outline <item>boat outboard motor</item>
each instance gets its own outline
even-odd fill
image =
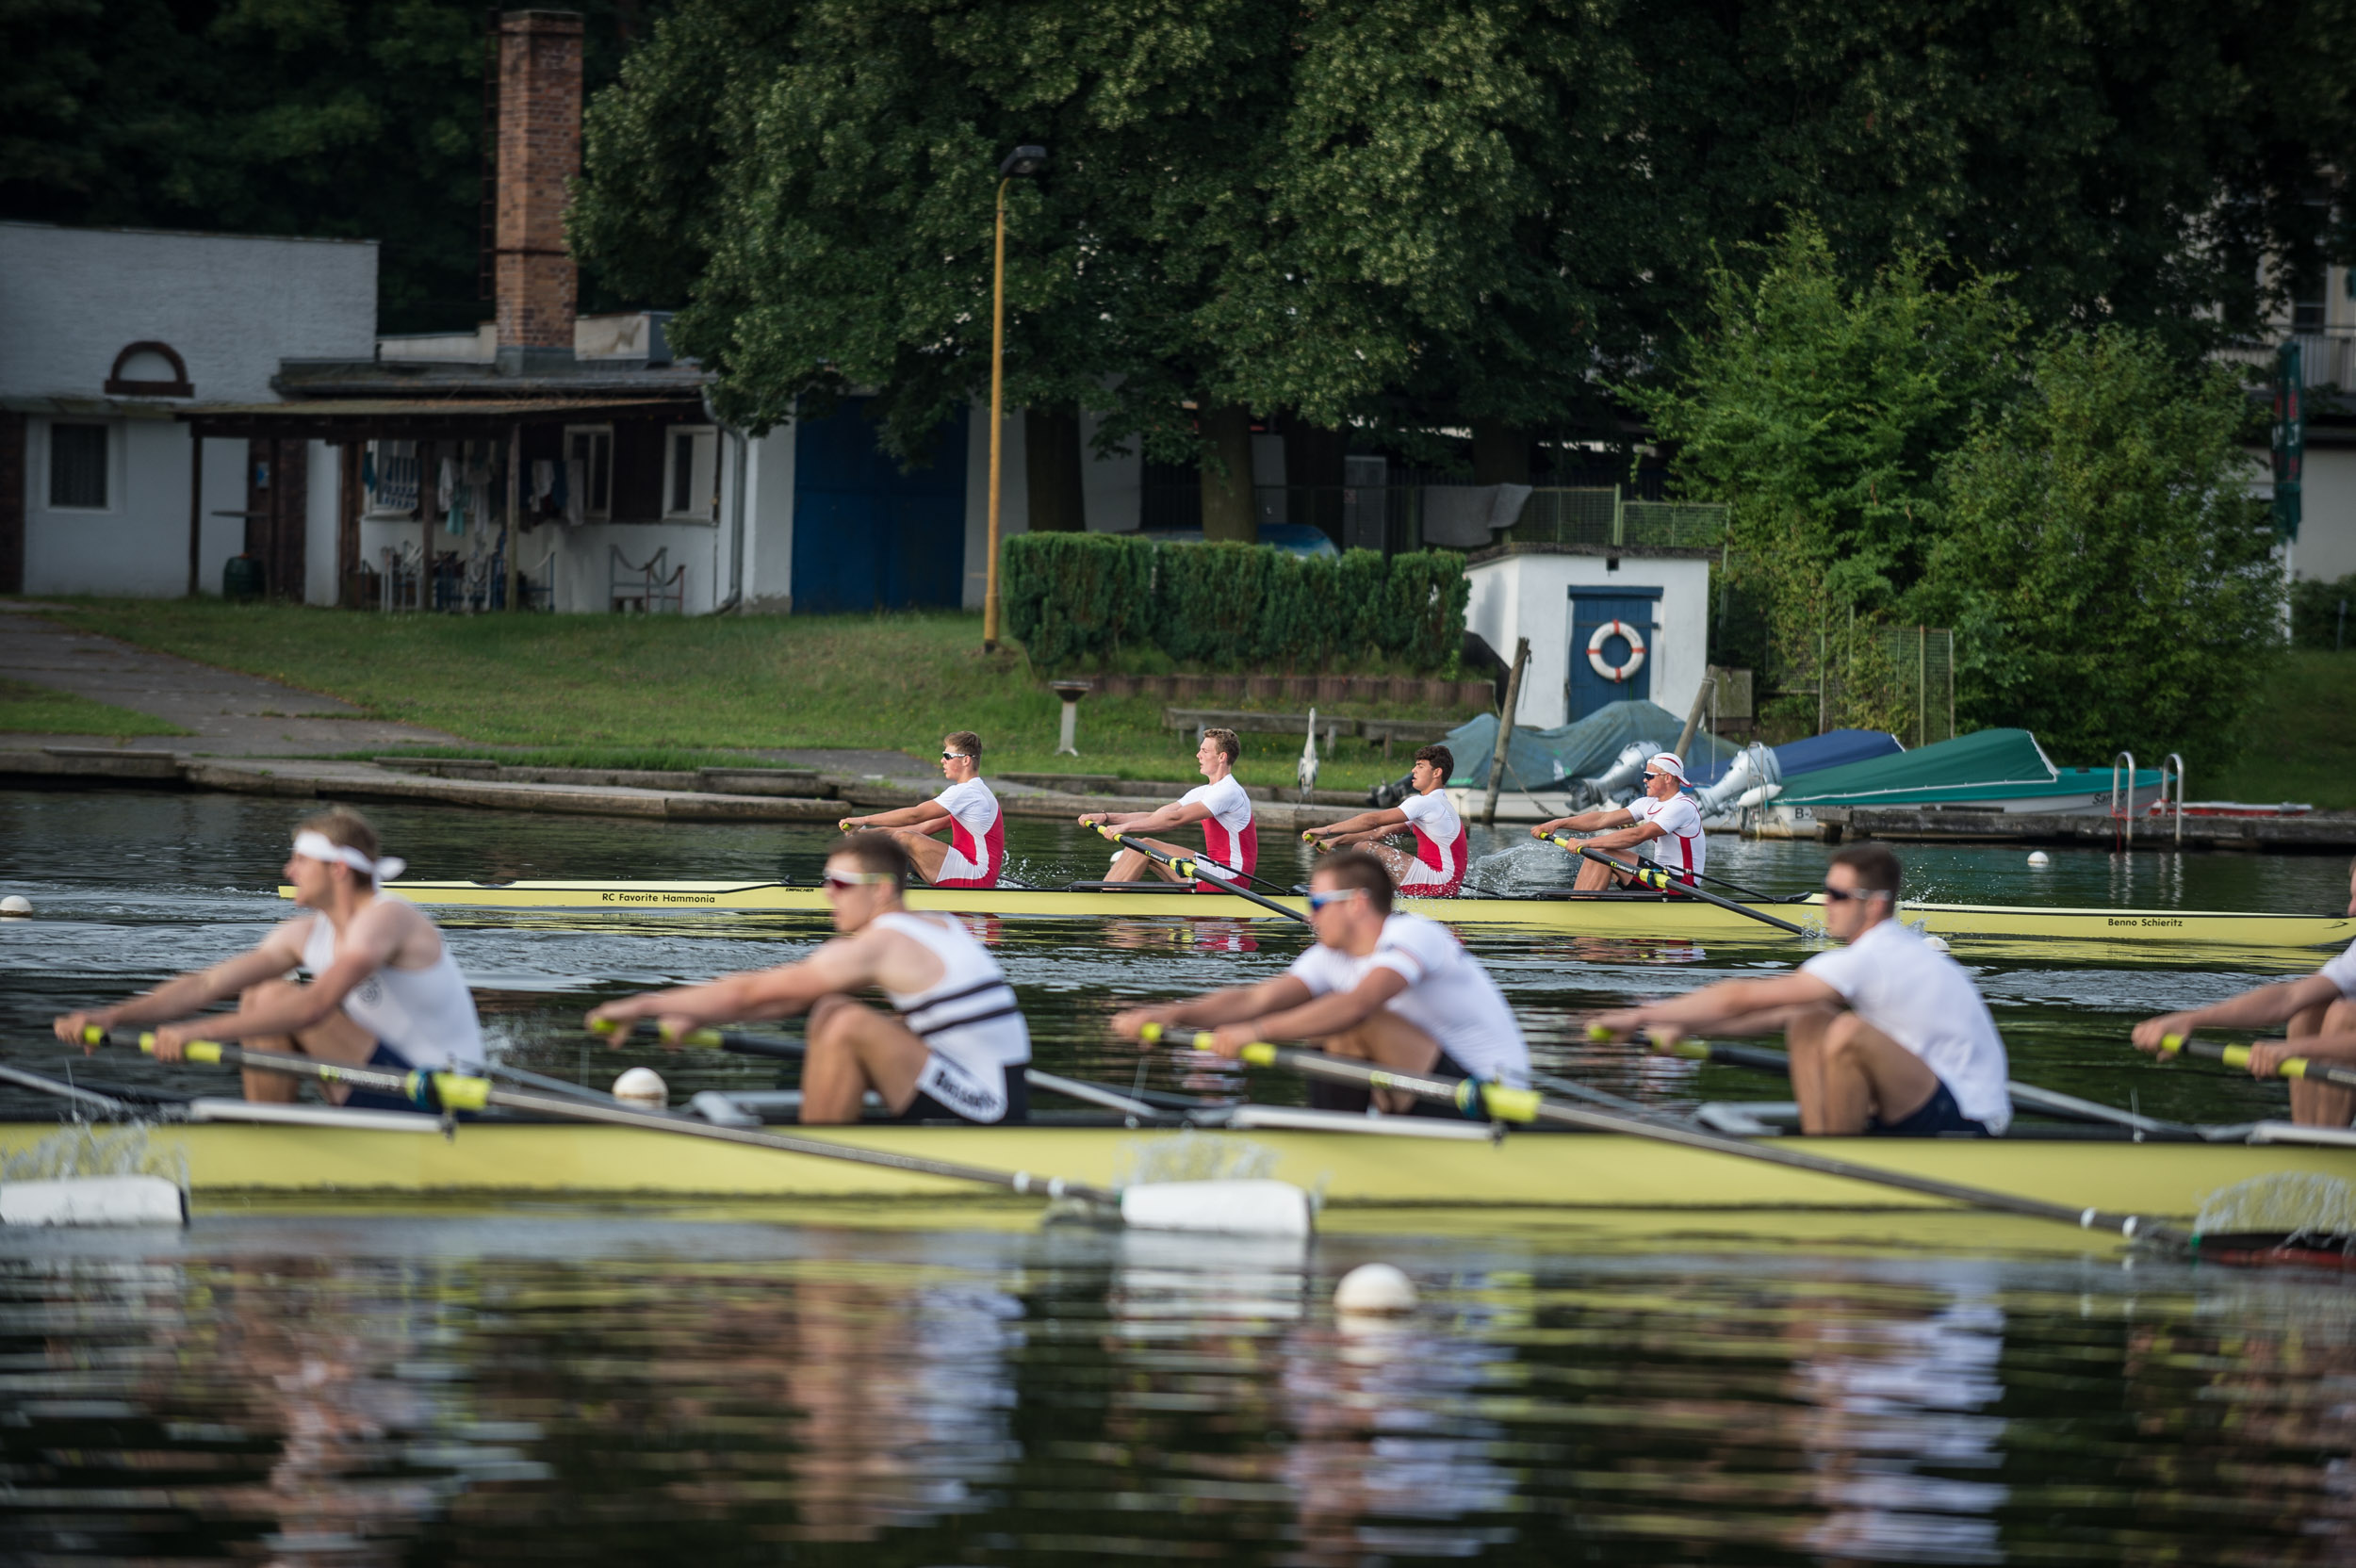
[[[1719,779],[1698,792],[1695,800],[1704,817],[1717,815],[1744,804],[1739,799],[1760,786],[1778,785],[1781,780],[1780,764],[1771,749],[1756,743],[1742,751]],[[1756,805],[1759,801],[1751,799],[1747,804]]]
[[[1630,743],[1621,751],[1612,766],[1600,775],[1591,776],[1582,781],[1602,800],[1612,800],[1623,792],[1632,793],[1641,783],[1645,764],[1651,757],[1666,749],[1658,743],[1641,740]]]

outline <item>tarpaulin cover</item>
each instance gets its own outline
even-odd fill
[[[1900,753],[1905,749],[1894,736],[1886,732],[1841,727],[1819,736],[1807,737],[1771,749],[1781,770],[1778,776],[1787,781],[1805,774]],[[1725,766],[1713,766],[1706,772],[1689,765],[1689,778],[1698,788],[1714,782],[1725,773]]]
[[[1861,803],[1918,792],[2014,785],[2044,790],[2054,784],[2058,774],[2029,731],[2015,727],[1984,730],[1895,755],[1815,771],[1794,781],[1788,774],[1777,805]]]
[[[1665,749],[1677,745],[1684,719],[1647,700],[1631,700],[1610,704],[1569,725],[1544,730],[1516,726],[1510,741],[1502,789],[1542,792],[1562,786],[1567,780],[1602,774],[1631,741],[1648,741]],[[1456,763],[1451,785],[1485,788],[1496,744],[1497,717],[1482,713],[1456,728],[1445,738]],[[1714,772],[1731,760],[1740,748],[1697,732],[1683,759],[1690,772],[1705,765]]]

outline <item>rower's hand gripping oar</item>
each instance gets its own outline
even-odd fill
[[[797,1135],[725,1126],[677,1115],[495,1087],[488,1080],[450,1072],[394,1073],[254,1051],[200,1039],[183,1048],[187,1061],[245,1067],[413,1097],[428,1085],[441,1109],[454,1112],[499,1107],[561,1119],[621,1126],[881,1168],[922,1176],[994,1185],[1023,1195],[1079,1200],[1135,1228],[1301,1238],[1309,1234],[1313,1224],[1309,1194],[1289,1183],[1259,1180],[1140,1184],[1118,1190],[1022,1171],[1006,1171]],[[86,1032],[84,1044],[104,1044],[108,1037],[93,1027]],[[141,1050],[154,1053],[155,1035],[139,1037]]]
[[[1170,870],[1182,881],[1208,880],[1217,884],[1226,891],[1286,918],[1309,923],[1307,915],[1236,883],[1239,874],[1211,861],[1191,857],[1171,857],[1141,840],[1104,825],[1093,826],[1102,838],[1141,854],[1149,859]]]
[[[2170,1035],[2162,1037],[2160,1052],[2163,1057],[2183,1054],[2217,1062],[2230,1069],[2247,1071],[2252,1057],[2252,1046],[2245,1044],[2226,1044]],[[2356,1090],[2356,1070],[2306,1057],[2289,1056],[2279,1063],[2274,1072],[2277,1076],[2324,1084]]]
[[[1546,841],[1627,875],[1648,889],[1700,900],[1800,937],[1812,935],[1803,927],[1694,885],[1681,882],[1664,870],[1640,862],[1631,865],[1611,858],[1566,835],[1552,835]]]
[[[1483,1110],[1500,1121],[1546,1124],[1635,1137],[1826,1176],[1889,1187],[1967,1206],[2113,1233],[2135,1242],[2190,1252],[2198,1240],[2144,1217],[2065,1206],[1806,1152],[1771,1143],[1757,1144],[1682,1126],[1646,1121],[1554,1100],[1532,1091],[1486,1083],[1470,1091],[1463,1084],[1398,1071],[1316,1052],[1256,1041],[1244,1045],[1239,1057],[1249,1065],[1278,1068],[1318,1080],[1359,1087],[1398,1089],[1435,1102],[1457,1104],[1478,1093]],[[1212,1038],[1206,1031],[1194,1037],[1198,1049],[1208,1049]]]

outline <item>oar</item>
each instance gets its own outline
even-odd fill
[[[1095,830],[1104,838],[1144,855],[1147,858],[1170,870],[1182,881],[1206,879],[1219,884],[1232,893],[1287,918],[1308,923],[1308,916],[1234,882],[1236,874],[1214,862],[1190,857],[1170,857],[1145,841],[1109,827],[1098,826]]]
[[[667,1113],[498,1088],[486,1079],[438,1071],[394,1073],[246,1050],[233,1045],[198,1040],[185,1046],[186,1060],[252,1068],[401,1095],[422,1107],[454,1113],[498,1107],[562,1119],[586,1121],[708,1139],[1005,1188],[1020,1195],[1075,1200],[1137,1229],[1305,1237],[1312,1227],[1308,1193],[1287,1183],[1258,1180],[1140,1184],[1116,1190],[1064,1179],[930,1159],[761,1130],[732,1128]],[[153,1054],[155,1037],[149,1032],[137,1039],[141,1051]],[[94,1027],[85,1032],[86,1043],[103,1043],[108,1037]]]
[[[2149,1117],[2025,1084],[2007,1081],[2008,1097],[2020,1107],[2061,1119],[2121,1126],[2140,1133],[2200,1135],[2201,1129]],[[1761,1047],[1686,1037],[1653,1045],[1657,1054],[1686,1059],[1738,1067],[1770,1074],[1789,1076],[1789,1057],[1783,1053]],[[1590,1039],[1610,1038],[1609,1032],[1591,1026]]]
[[[2168,1035],[2161,1041],[2162,1055],[2185,1054],[2217,1062],[2230,1069],[2247,1070],[2252,1051],[2250,1045],[2224,1044]],[[2280,1062],[2275,1075],[2288,1079],[2299,1079],[2356,1090],[2356,1070],[2305,1057],[2291,1056]]]
[[[1701,888],[1679,882],[1659,867],[1623,863],[1563,835],[1552,835],[1547,841],[1580,857],[1629,875],[1644,887],[1701,900],[1800,937],[1811,935],[1805,928]]]
[[[807,1043],[800,1039],[703,1027],[674,1037],[666,1032],[663,1037],[677,1044],[775,1059],[798,1060],[807,1055]],[[1023,1078],[1030,1086],[1142,1119],[1166,1119],[1170,1113],[1105,1086],[1026,1068]],[[600,1020],[591,1025],[592,1032],[609,1036],[620,1032],[614,1021]]]
[[[1244,1046],[1240,1059],[1252,1066],[1279,1068],[1305,1077],[1368,1089],[1389,1088],[1506,1122],[1548,1124],[1634,1137],[1909,1192],[1971,1207],[2071,1225],[2084,1230],[2113,1232],[2130,1240],[2191,1251],[2196,1239],[2149,1217],[2060,1205],[1806,1152],[1775,1143],[1755,1144],[1677,1125],[1661,1123],[1568,1104],[1532,1091],[1474,1079],[1445,1081],[1306,1050],[1256,1041]],[[1212,1037],[1207,1032],[1194,1036],[1196,1048],[1208,1050]],[[1153,1038],[1161,1037],[1159,1025],[1147,1025]]]

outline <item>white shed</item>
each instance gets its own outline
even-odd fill
[[[1527,637],[1531,647],[1513,722],[1523,727],[1550,727],[1575,720],[1612,701],[1643,697],[1679,714],[1687,710],[1706,678],[1711,550],[1579,545],[1533,544],[1498,546],[1469,557],[1466,626],[1510,661],[1517,639]]]

